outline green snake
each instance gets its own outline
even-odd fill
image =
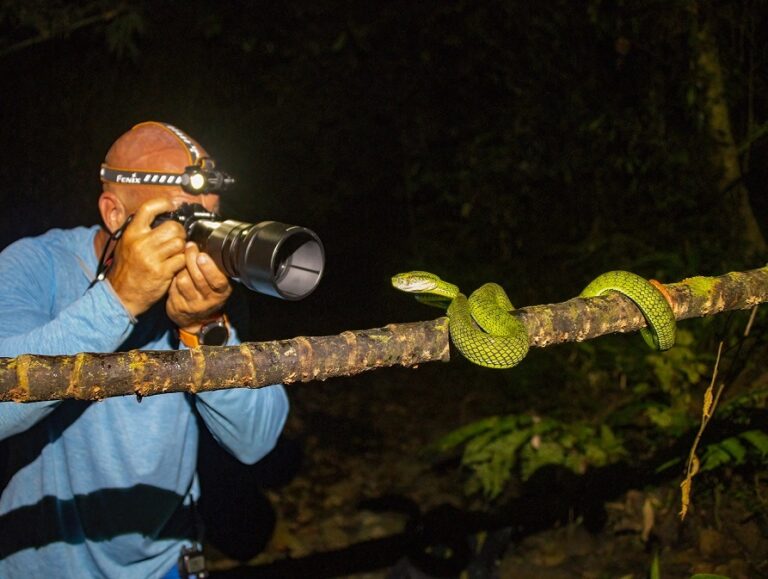
[[[447,309],[451,339],[458,350],[471,362],[489,368],[503,369],[515,366],[526,356],[530,342],[523,322],[508,313],[515,309],[499,284],[488,283],[475,290],[468,298],[454,285],[429,272],[411,271],[393,276],[392,283],[395,288],[415,295],[420,302]],[[633,273],[624,271],[611,271],[601,275],[591,282],[579,295],[584,298],[599,296],[611,291],[618,291],[635,303],[645,318],[648,328],[643,328],[641,332],[646,343],[656,350],[665,350],[674,346],[676,329],[675,317],[671,307],[661,290],[645,279]]]

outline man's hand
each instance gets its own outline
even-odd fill
[[[190,242],[185,245],[185,267],[174,277],[169,289],[166,310],[169,317],[179,328],[191,333],[197,333],[203,322],[209,319],[222,309],[232,290],[228,278],[218,267],[210,256],[200,252],[196,244]]]
[[[147,310],[167,293],[172,281],[178,272],[184,269],[186,262],[184,250],[186,237],[184,229],[178,222],[169,220],[153,229],[150,225],[159,214],[174,210],[177,206],[169,199],[157,198],[146,202],[136,212],[132,221],[126,228],[115,249],[114,265],[107,277],[115,291],[128,311],[135,317]]]

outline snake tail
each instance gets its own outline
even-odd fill
[[[611,271],[598,276],[581,292],[580,297],[593,297],[605,294],[610,291],[616,291],[622,294],[635,303],[645,319],[648,326],[640,331],[643,338],[650,347],[659,350],[668,350],[675,344],[676,326],[676,320],[670,304],[660,290],[647,280],[633,273],[625,271]]]

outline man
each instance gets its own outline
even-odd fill
[[[148,397],[139,404],[136,397],[119,397],[91,403],[70,400],[26,404],[0,403],[0,533],[0,577],[72,577],[145,578],[178,577],[176,562],[197,531],[194,504],[199,492],[195,470],[198,439],[196,412],[219,443],[244,463],[254,463],[272,449],[287,417],[288,403],[282,385],[255,390],[233,389],[189,395],[180,392]],[[20,354],[68,354],[136,349],[171,349],[206,342],[206,334],[219,344],[238,343],[222,311],[231,291],[230,283],[211,258],[186,241],[183,226],[169,219],[153,228],[155,218],[189,201],[203,204],[209,211],[218,209],[219,196],[204,189],[199,195],[177,183],[199,172],[204,176],[208,156],[199,144],[171,125],[147,121],[134,127],[112,144],[102,168],[103,191],[97,203],[105,226],[50,231],[39,237],[20,240],[0,253],[0,356],[14,357]]]

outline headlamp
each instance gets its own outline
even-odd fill
[[[121,169],[102,164],[100,174],[101,180],[119,184],[179,186],[186,192],[192,194],[215,193],[221,193],[235,183],[235,179],[223,172],[215,169],[214,161],[209,158],[202,158],[198,164],[186,167],[183,173],[178,173],[147,171],[136,171],[129,169]]]
[[[147,185],[179,186],[186,192],[192,194],[221,193],[236,182],[233,178],[224,172],[216,170],[214,160],[208,157],[200,157],[200,150],[186,133],[170,124],[151,121],[143,124],[152,124],[162,127],[173,134],[187,151],[191,164],[184,169],[183,173],[178,173],[155,171],[145,171],[111,167],[106,164],[102,164],[100,174],[101,180],[120,184]]]

